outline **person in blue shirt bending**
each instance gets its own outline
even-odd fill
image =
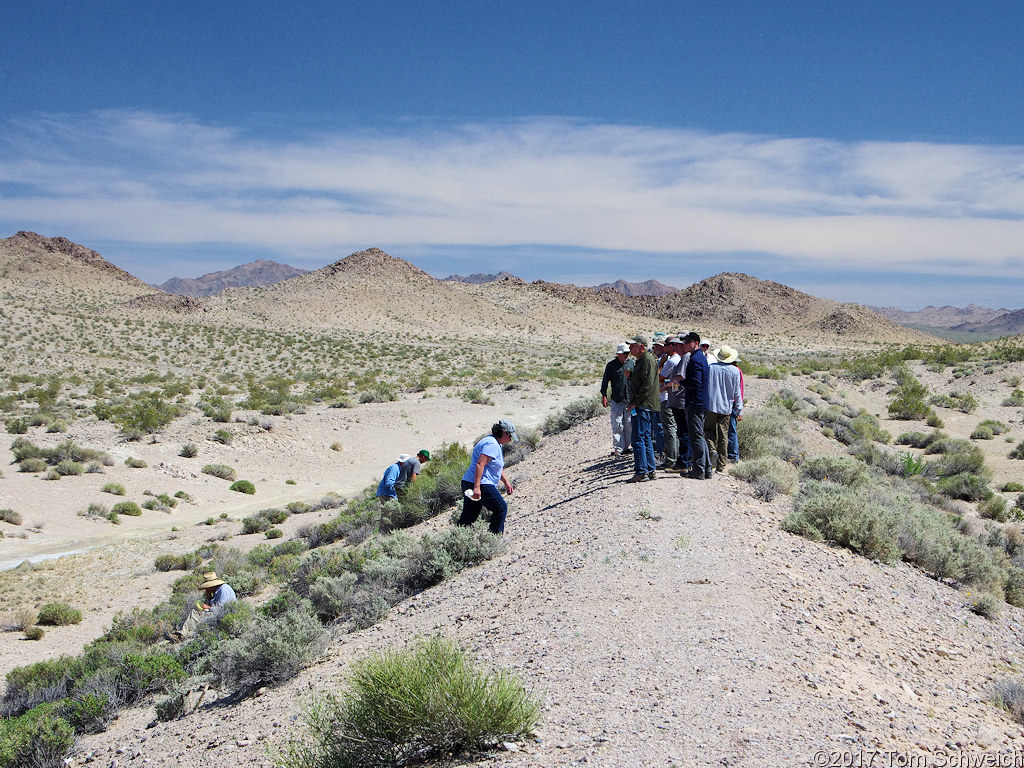
[[[479,517],[483,506],[491,512],[489,530],[498,535],[502,534],[507,513],[507,505],[497,487],[498,481],[502,482],[508,495],[513,494],[513,489],[504,472],[503,446],[512,441],[519,441],[514,425],[503,419],[492,426],[491,434],[478,441],[474,447],[469,465],[461,483],[464,492],[463,509],[457,524],[461,526],[471,526]]]

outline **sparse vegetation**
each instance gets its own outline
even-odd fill
[[[63,626],[80,623],[82,620],[82,612],[64,603],[58,602],[52,602],[46,604],[40,608],[38,615],[37,623],[41,625],[58,626]]]
[[[223,464],[209,464],[202,467],[202,472],[219,478],[234,482],[237,478],[237,472],[232,468]]]

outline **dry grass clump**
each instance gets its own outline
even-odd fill
[[[229,466],[222,464],[209,464],[202,467],[202,472],[219,478],[234,482],[237,478],[237,474],[235,470]]]
[[[21,525],[23,521],[22,516],[17,512],[11,509],[0,509],[0,521],[8,523],[12,525]]]

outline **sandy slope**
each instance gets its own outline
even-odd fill
[[[939,762],[959,755],[1004,752],[1024,736],[1024,731],[988,702],[991,680],[1016,669],[1023,612],[1008,606],[995,622],[969,613],[960,594],[905,565],[882,566],[847,552],[783,533],[777,524],[790,506],[786,498],[767,504],[752,499],[746,485],[723,475],[702,483],[666,476],[654,483],[628,486],[629,462],[607,458],[607,425],[600,419],[549,440],[542,450],[514,469],[507,554],[410,599],[376,628],[336,638],[328,656],[289,684],[232,707],[210,706],[185,720],[152,725],[152,707],[125,713],[107,733],[82,739],[76,759],[100,765],[270,766],[266,750],[295,732],[303,699],[339,687],[347,663],[373,649],[401,646],[417,636],[443,632],[490,665],[513,669],[543,698],[544,713],[537,740],[517,751],[482,760],[487,765],[564,766],[585,763],[611,766],[808,765],[817,750],[890,750]],[[424,527],[448,526],[443,518]]]

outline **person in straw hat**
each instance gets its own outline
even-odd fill
[[[202,620],[204,614],[219,606],[226,605],[237,600],[237,596],[232,587],[217,576],[216,572],[212,571],[203,574],[203,581],[200,586],[204,593],[202,601],[197,601],[178,631],[170,635],[171,639],[178,641],[191,637]]]
[[[708,375],[708,404],[705,419],[705,431],[709,445],[713,447],[713,454],[716,472],[725,472],[728,453],[728,435],[731,418],[742,419],[743,402],[740,389],[740,371],[732,364],[739,358],[736,350],[724,344],[720,347],[712,351]]]

